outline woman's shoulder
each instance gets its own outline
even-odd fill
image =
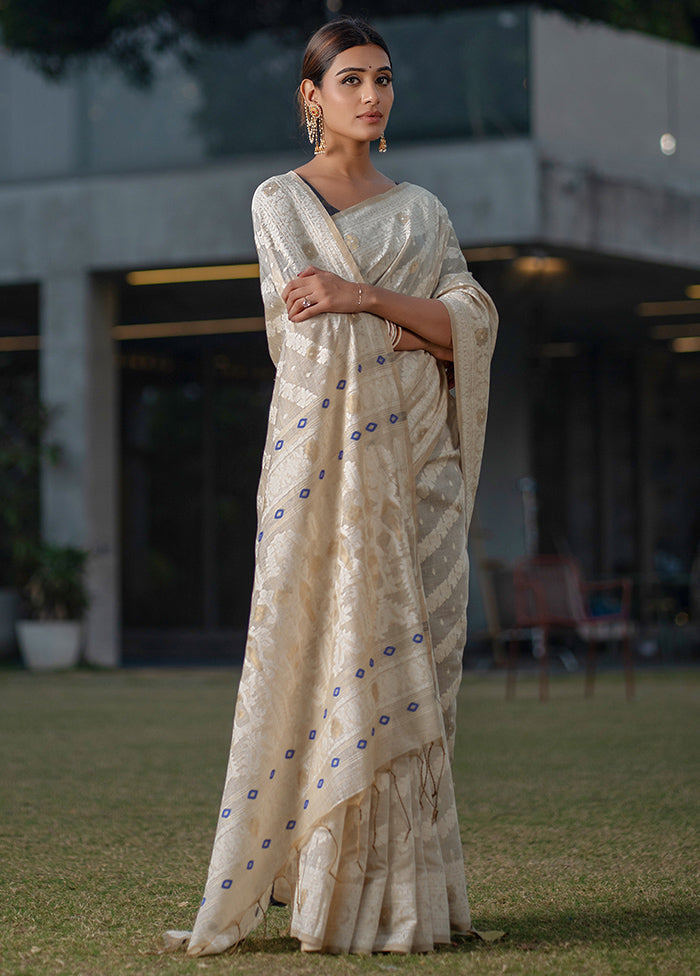
[[[398,185],[404,188],[412,194],[415,201],[438,213],[447,215],[447,211],[444,205],[436,194],[426,188],[419,185],[407,182],[403,182]]]
[[[278,194],[287,190],[293,179],[293,175],[290,171],[282,174],[271,176],[258,185],[253,194],[253,206],[255,209],[256,204],[274,197]]]

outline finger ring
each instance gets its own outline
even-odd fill
[[[309,308],[312,304],[312,303],[309,299],[305,297],[302,302],[302,307],[306,309],[307,308]]]

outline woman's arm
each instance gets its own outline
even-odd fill
[[[432,345],[446,349],[451,349],[452,345],[451,322],[448,310],[442,302],[436,299],[413,297],[375,286],[362,285],[362,308],[366,311],[393,322],[417,336],[425,340]]]
[[[452,336],[450,315],[442,301],[408,296],[375,286],[348,281],[332,273],[309,266],[287,285],[282,295],[291,321],[301,322],[325,312],[346,313],[367,312],[396,323],[405,331],[397,347],[399,350],[424,348],[443,359],[451,359]],[[305,307],[304,301],[312,303]]]

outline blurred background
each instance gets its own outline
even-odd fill
[[[242,654],[252,584],[256,489],[274,372],[267,352],[250,216],[251,193],[264,178],[297,167],[310,153],[295,116],[294,96],[305,36],[330,16],[369,12],[351,2],[101,2],[0,0],[0,650],[11,661],[29,551],[40,542],[86,551],[89,594],[83,658],[95,665],[231,662]],[[538,552],[574,556],[585,580],[629,579],[635,656],[652,663],[698,660],[700,640],[700,3],[595,2],[549,4],[373,2],[370,16],[393,52],[396,98],[380,168],[395,180],[415,182],[435,191],[448,208],[472,272],[494,298],[501,315],[483,472],[472,531],[469,665],[489,666],[515,621],[510,582],[515,561]]]

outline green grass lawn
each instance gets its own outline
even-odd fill
[[[601,676],[594,700],[584,700],[579,675],[554,679],[549,704],[540,704],[534,680],[520,680],[517,700],[506,704],[502,676],[467,675],[463,684],[455,776],[475,927],[507,930],[508,937],[498,944],[468,944],[427,956],[323,957],[302,955],[285,935],[285,909],[272,909],[266,927],[233,953],[198,960],[158,952],[165,928],[189,928],[201,898],[227,757],[236,677],[232,672],[139,671],[106,673],[87,671],[41,676],[6,669],[0,672],[0,973],[64,976],[126,976],[130,974],[331,974],[370,973],[570,976],[691,976],[700,966],[697,929],[698,715],[699,672],[642,674],[634,703],[625,703],[621,675]]]

